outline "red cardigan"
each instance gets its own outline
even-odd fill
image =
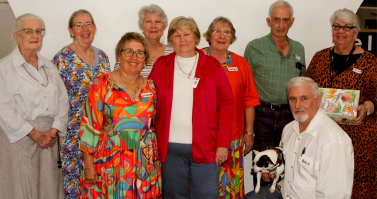
[[[196,52],[199,53],[199,58],[196,71],[195,78],[200,78],[197,88],[194,88],[193,99],[193,116],[192,120],[193,130],[192,151],[193,161],[197,163],[211,163],[215,161],[216,151],[218,147],[230,148],[232,128],[233,103],[233,97],[231,87],[223,69],[220,63],[214,58],[206,55],[200,50],[196,48]],[[174,66],[176,55],[175,51],[169,55],[158,58],[154,64],[153,68],[149,77],[153,80],[157,90],[157,95],[156,116],[154,125],[156,130],[157,139],[161,162],[165,163],[168,149],[172,104],[173,91],[174,71]]]

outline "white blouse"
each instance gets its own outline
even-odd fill
[[[0,60],[0,92],[2,96],[0,98],[0,125],[11,143],[18,141],[29,133],[33,128],[26,120],[33,120],[39,117],[52,117],[54,120],[52,127],[58,129],[60,136],[65,136],[67,130],[68,116],[68,110],[69,108],[67,92],[63,82],[60,77],[56,68],[49,60],[43,57],[37,51],[38,63],[38,70],[34,67],[25,61],[19,50],[17,45],[12,52],[7,56]],[[49,84],[45,87],[40,84],[45,85]]]

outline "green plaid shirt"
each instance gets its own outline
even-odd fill
[[[296,77],[300,75],[300,70],[296,68],[296,63],[299,62],[305,66],[305,57],[304,48],[302,44],[289,38],[289,50],[288,55],[284,57],[284,54],[280,52],[272,38],[271,34],[268,35],[252,41],[248,43],[247,48],[246,46],[244,57],[250,65],[254,78],[260,100],[266,102],[278,104],[287,104],[287,98],[286,85],[291,78]],[[306,67],[302,67],[301,76],[304,76],[306,71]]]

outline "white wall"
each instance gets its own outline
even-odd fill
[[[97,25],[97,33],[93,45],[102,49],[108,54],[113,68],[115,58],[114,51],[116,43],[125,32],[133,31],[142,32],[138,29],[137,22],[137,12],[141,6],[153,3],[160,5],[165,11],[168,16],[169,22],[174,18],[178,16],[190,16],[195,19],[202,33],[206,31],[211,21],[218,16],[224,16],[229,18],[233,23],[236,29],[237,41],[230,46],[230,50],[243,56],[247,42],[265,35],[270,31],[265,20],[268,15],[268,8],[275,0],[235,0],[231,1],[227,0],[193,0],[189,1],[177,0],[162,0],[158,1],[146,0],[142,1],[114,0],[110,1],[96,0],[66,0],[62,1],[46,0],[8,0],[16,16],[29,12],[40,16],[45,21],[46,27],[46,33],[41,52],[43,56],[51,58],[63,47],[71,43],[67,26],[69,17],[73,11],[83,8],[88,10],[92,13]],[[356,12],[363,0],[288,0],[295,10],[294,15],[295,21],[288,35],[290,37],[300,42],[305,46],[306,56],[306,65],[308,65],[315,52],[332,45],[329,18],[335,10],[346,7]],[[252,189],[252,180],[249,174],[251,166],[250,154],[245,160],[245,187],[247,192]],[[206,41],[202,38],[199,48],[208,46]],[[165,31],[165,38],[166,40],[167,31]]]
[[[7,1],[8,0],[0,0],[0,60],[3,56],[4,57],[10,53],[16,45],[12,35],[15,22],[15,17],[10,6]]]

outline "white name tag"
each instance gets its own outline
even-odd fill
[[[141,94],[143,98],[151,97],[154,95],[151,93],[145,93]]]
[[[353,70],[355,73],[362,74],[364,72],[362,70],[355,68],[353,68]]]
[[[196,88],[199,82],[200,78],[194,78],[194,80],[192,86],[194,88]]]
[[[228,70],[231,71],[238,71],[238,68],[236,67],[228,67]]]
[[[302,59],[299,57],[301,56],[296,55],[295,54],[295,58],[298,60]]]

